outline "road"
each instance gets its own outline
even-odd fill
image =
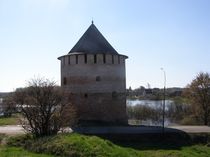
[[[24,134],[25,133],[24,130],[21,125],[7,125],[3,126],[0,126],[0,133],[9,135]]]
[[[208,126],[171,126],[168,128],[171,128],[181,130],[188,133],[210,133],[210,127]]]
[[[139,127],[88,127],[80,128],[79,132],[94,133],[102,133],[100,134],[107,133],[146,133],[157,133],[162,131],[161,127],[154,127],[146,126],[143,126]],[[173,129],[175,129],[183,131],[187,133],[210,133],[210,127],[206,126],[171,126],[165,129],[169,132],[173,132]],[[21,125],[7,125],[3,126],[0,126],[0,133],[6,134],[9,135],[24,134],[25,132]],[[72,131],[68,131],[66,132],[70,132]]]
[[[162,133],[162,127],[158,126],[103,126],[99,127],[85,127],[73,128],[73,131],[80,133],[89,134],[143,134]],[[165,132],[166,132],[170,133],[183,131],[187,133],[210,133],[210,127],[206,126],[172,126],[165,128]]]

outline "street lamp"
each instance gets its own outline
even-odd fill
[[[162,68],[161,67],[161,71],[163,71],[164,75],[164,93],[163,102],[162,115],[162,131],[163,135],[165,130],[164,129],[165,115],[165,102],[166,88],[166,74],[164,69]]]

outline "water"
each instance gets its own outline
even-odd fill
[[[127,99],[127,106],[143,105],[148,105],[148,106],[153,108],[162,107],[163,103],[163,101],[161,100],[142,100],[134,99],[136,100]],[[172,100],[165,100],[165,106],[167,111],[167,107],[171,105],[173,102]]]
[[[136,100],[127,99],[127,106],[144,105],[148,106],[155,109],[161,109],[162,111],[163,104],[163,100],[140,100],[136,99]],[[152,125],[161,126],[162,124],[162,115],[158,121],[154,121],[150,119],[143,120],[139,120],[131,119],[129,120],[130,124],[141,125]],[[167,112],[168,106],[169,106],[174,102],[171,100],[165,100],[165,109]],[[172,123],[166,116],[165,119],[165,126],[171,125]]]

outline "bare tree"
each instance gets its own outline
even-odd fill
[[[210,120],[210,77],[209,73],[206,73],[200,72],[196,77],[187,87],[184,93],[187,97],[192,105],[193,111],[196,117],[200,118],[204,125],[208,125]]]
[[[16,90],[14,98],[16,102],[20,107],[23,115],[25,119],[23,122],[23,127],[28,131],[32,133],[36,136],[42,136],[56,134],[61,128],[66,126],[70,126],[73,119],[75,119],[76,113],[72,105],[68,101],[65,96],[60,87],[56,86],[55,82],[44,79],[33,79],[29,82],[28,87]]]

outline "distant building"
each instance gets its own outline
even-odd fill
[[[172,87],[174,88],[167,88],[166,91],[169,96],[173,97],[177,96],[181,96],[183,92],[184,89],[182,88],[176,87]]]
[[[62,56],[58,58],[61,62],[61,85],[69,96],[71,97],[73,105],[76,107],[80,124],[127,124],[126,107],[126,86],[125,65],[125,61],[128,57],[124,55],[118,53],[109,43],[103,36],[92,22],[90,26],[76,44],[70,51],[67,55]]]
[[[144,96],[151,96],[153,93],[152,89],[148,88],[150,89],[145,89],[143,93]]]

